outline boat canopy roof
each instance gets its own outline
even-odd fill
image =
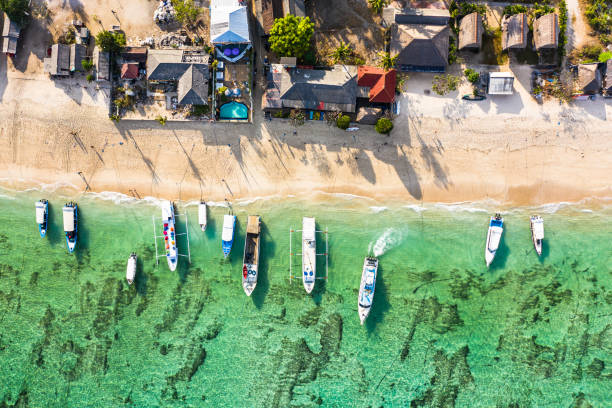
[[[207,219],[206,214],[207,211],[205,203],[200,203],[198,207],[198,215],[199,223],[200,225],[205,224]]]
[[[302,238],[303,240],[307,240],[314,241],[315,239],[315,218],[309,217],[303,217]]]
[[[490,225],[492,227],[503,227],[503,219],[499,220],[493,218],[492,220],[491,218]]]
[[[248,218],[247,229],[247,233],[252,234],[259,234],[260,232],[260,217],[258,216],[249,216]]]
[[[233,215],[225,215],[224,218],[222,236],[222,241],[232,241],[233,239],[233,235],[235,220],[235,216]]]
[[[163,201],[162,204],[162,217],[165,221],[166,220],[170,218],[173,218],[174,214],[174,209],[172,203],[169,201]]]
[[[36,206],[36,221],[39,225],[40,224],[44,223],[45,215],[45,204],[37,201]]]
[[[543,221],[544,220],[540,219],[538,220],[534,220],[533,223],[533,227],[534,235],[536,239],[543,239],[544,237],[544,228]]]
[[[75,208],[70,206],[64,206],[63,209],[63,215],[64,231],[67,232],[72,232],[75,230],[75,226],[74,217]]]

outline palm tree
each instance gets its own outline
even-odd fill
[[[380,14],[382,10],[385,6],[386,4],[386,0],[368,0],[369,5],[370,7],[375,13]]]
[[[347,61],[353,53],[353,51],[349,45],[341,41],[340,45],[332,52],[331,56],[333,59],[335,64],[336,63],[343,63],[347,62]]]
[[[387,70],[391,69],[395,67],[398,56],[399,55],[396,55],[392,57],[389,52],[379,52],[379,54],[378,54],[381,59],[379,63],[379,66],[386,70]]]

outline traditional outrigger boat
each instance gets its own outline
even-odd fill
[[[198,212],[199,224],[203,233],[206,229],[207,225],[207,206],[205,202],[201,201],[199,204],[198,208]]]
[[[495,216],[491,217],[487,235],[486,245],[485,252],[485,259],[487,267],[492,263],[495,257],[497,249],[498,249],[503,231],[503,219],[500,214],[495,214]]]
[[[227,258],[231,251],[233,243],[235,226],[236,216],[231,214],[224,215],[224,220],[222,234],[222,250],[225,258]]]
[[[126,275],[126,279],[128,283],[128,285],[131,285],[134,281],[137,269],[137,254],[133,252],[128,259],[127,266]]]
[[[372,305],[374,296],[378,265],[378,259],[374,257],[366,257],[364,261],[358,299],[358,311],[361,325],[363,325],[370,312]]]
[[[536,215],[530,217],[530,223],[532,235],[532,240],[536,251],[539,257],[542,253],[542,241],[544,238],[544,222],[542,217]]]
[[[260,250],[260,216],[249,216],[248,218],[243,262],[242,277],[242,282],[243,288],[247,296],[250,296],[256,286],[258,277],[258,266]]]
[[[163,232],[166,255],[169,268],[171,271],[175,271],[178,263],[178,252],[176,242],[176,226],[174,208],[173,202],[165,201],[162,204],[162,210]]]
[[[48,219],[48,201],[45,199],[40,199],[35,205],[36,221],[38,225],[39,231],[41,237],[45,237],[47,231]]]
[[[64,205],[63,210],[63,221],[65,234],[68,250],[71,254],[73,252],[76,246],[77,241],[78,223],[78,207],[76,203],[71,202]]]
[[[315,218],[309,217],[303,217],[302,234],[302,275],[304,287],[307,293],[311,293],[314,287],[316,279],[316,237]]]

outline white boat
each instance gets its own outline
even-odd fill
[[[315,219],[311,217],[303,217],[302,234],[302,275],[304,287],[307,293],[311,293],[314,287],[316,278],[316,236]]]
[[[126,275],[126,279],[128,283],[128,285],[131,285],[134,281],[136,273],[137,267],[137,257],[136,253],[133,252],[128,259],[127,266]]]
[[[247,296],[250,296],[257,284],[259,255],[260,253],[260,216],[249,216],[248,218],[244,252],[242,282],[243,288]]]
[[[542,241],[544,238],[544,222],[542,217],[536,215],[530,217],[530,221],[532,236],[533,243],[536,251],[539,256],[542,254]]]
[[[163,229],[164,243],[166,252],[166,256],[169,268],[171,271],[175,271],[178,263],[178,252],[176,242],[176,231],[174,207],[173,203],[169,201],[164,201],[162,204],[162,211]]]
[[[500,214],[497,214],[493,217],[491,217],[487,235],[486,245],[485,252],[485,257],[487,268],[492,263],[495,257],[497,249],[498,249],[503,231],[503,219]]]
[[[224,216],[224,220],[222,234],[222,250],[225,258],[227,258],[231,251],[233,243],[236,217],[237,216],[229,214]]]
[[[78,219],[78,209],[76,203],[71,202],[66,204],[63,208],[63,221],[65,234],[68,250],[71,254],[73,252],[76,246],[77,241]]]
[[[378,264],[378,259],[373,257],[367,257],[364,261],[358,299],[358,310],[361,326],[364,323],[370,312],[372,306],[374,295]]]
[[[201,228],[202,231],[205,231],[207,226],[207,207],[206,203],[203,201],[199,203],[198,210],[198,214],[199,224]]]
[[[47,231],[48,217],[48,202],[46,199],[42,199],[35,203],[35,207],[36,221],[39,228],[39,232],[41,237],[45,237]]]

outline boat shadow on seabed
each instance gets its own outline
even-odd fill
[[[259,267],[258,271],[257,284],[251,296],[253,303],[257,309],[261,309],[263,305],[270,286],[268,276],[268,259],[273,259],[275,255],[276,244],[273,241],[264,221],[260,222],[260,246],[261,250],[259,260]]]
[[[509,255],[511,251],[510,250],[505,241],[505,234],[508,231],[504,231],[504,235],[503,233],[500,240],[499,246],[496,252],[495,257],[488,270],[496,270],[504,268]]]
[[[375,330],[377,325],[383,321],[385,313],[389,310],[390,306],[387,289],[384,280],[384,272],[380,262],[379,264],[376,279],[376,283],[374,295],[370,312],[365,322],[365,324],[368,334],[371,334]],[[357,309],[355,309],[355,314],[357,314]]]

